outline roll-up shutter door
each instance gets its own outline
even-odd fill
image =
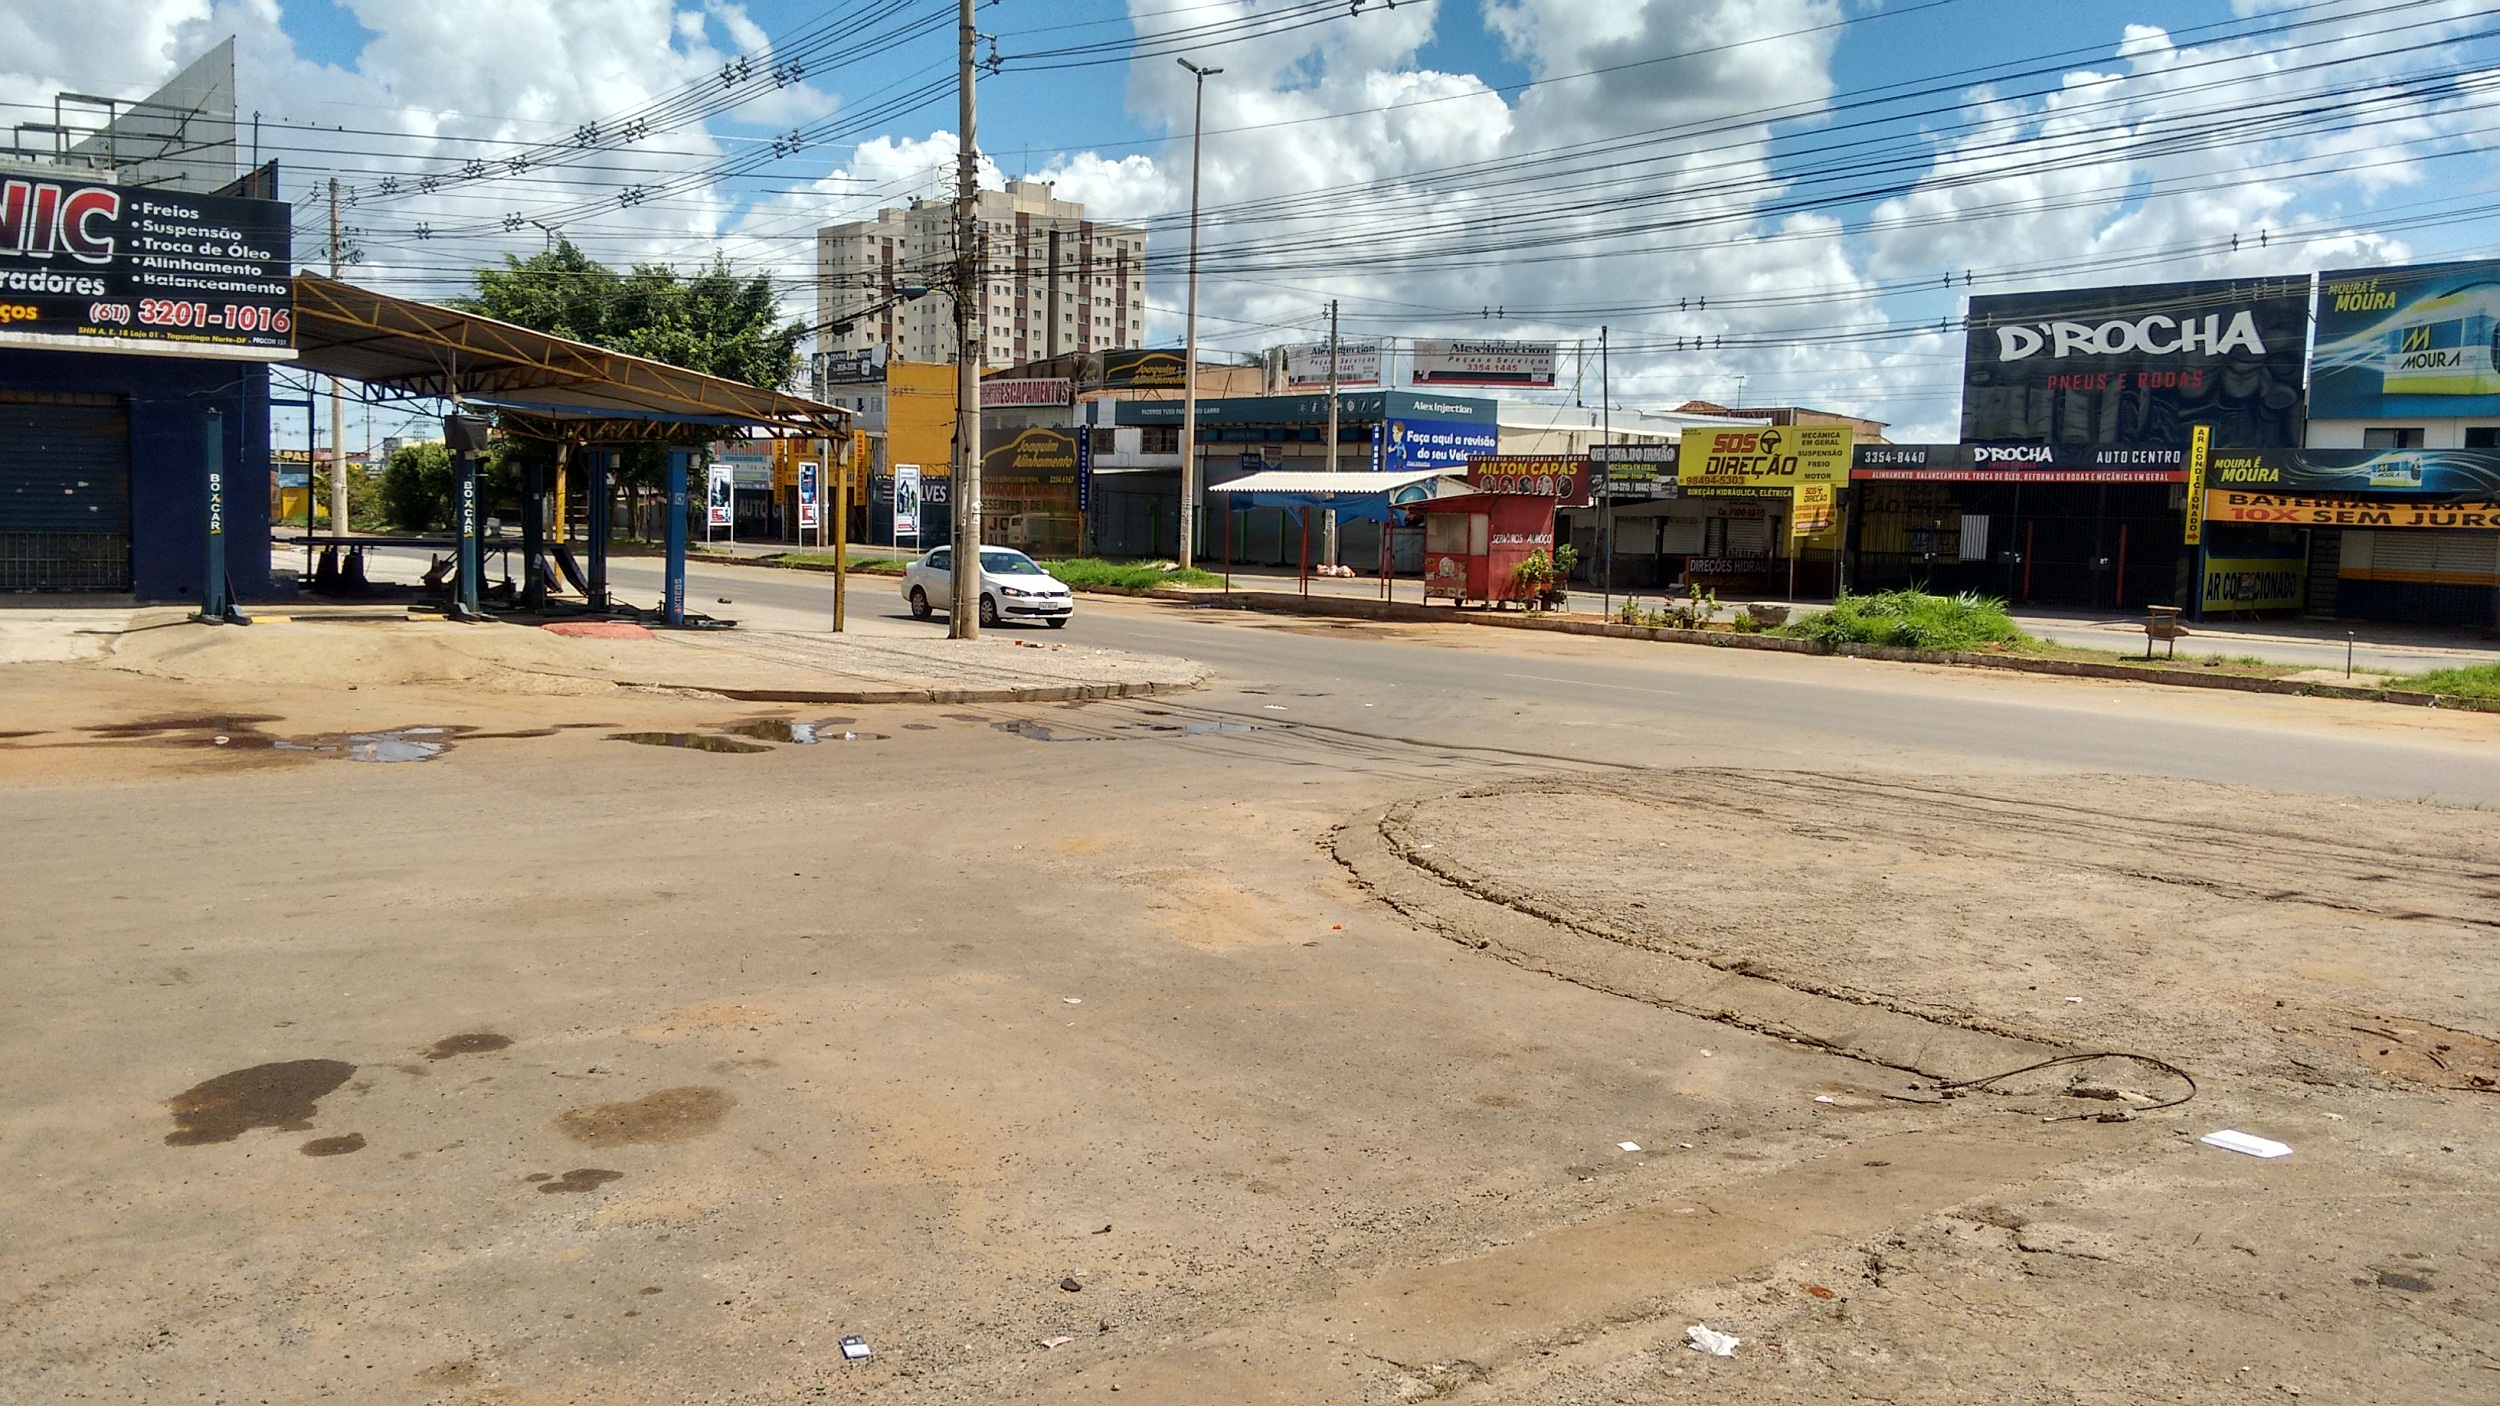
[[[131,589],[129,435],[127,406],[118,397],[64,394],[44,395],[0,393],[0,591],[126,591]]]

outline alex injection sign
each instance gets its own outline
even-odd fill
[[[0,343],[94,349],[109,342],[117,350],[278,360],[293,357],[289,207],[279,202],[27,177],[0,181]]]
[[[2209,424],[2217,447],[2268,448],[2299,445],[2303,429],[2303,376],[2309,297],[2307,280],[2254,278],[1972,297],[1966,339],[1961,440],[1970,443],[2185,445],[2192,425]]]

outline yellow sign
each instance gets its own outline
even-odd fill
[[[2186,467],[2187,476],[2186,501],[2190,506],[2202,501],[2211,455],[2211,426],[2201,424],[2193,427]],[[2188,546],[2201,546],[2203,514],[2191,511],[2185,515],[2184,544]]]
[[[1739,428],[1685,429],[1677,464],[1679,486],[1685,495],[1784,493],[1802,484],[1837,484],[1847,480],[1854,434],[1847,426],[1768,426]]]
[[[1828,530],[1836,524],[1836,485],[1825,483],[1799,483],[1793,489],[1790,528],[1792,539],[1802,541]]]
[[[2203,607],[2208,611],[2245,611],[2300,609],[2305,599],[2305,562],[2298,558],[2277,558],[2240,559],[2208,558],[2204,565]]]
[[[2371,528],[2430,528],[2484,530],[2500,529],[2500,502],[2408,502],[2346,497],[2322,497],[2259,493],[2225,489],[2208,489],[2203,498],[2205,521],[2275,525]]]

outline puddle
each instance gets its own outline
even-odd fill
[[[635,1100],[588,1106],[568,1111],[554,1120],[558,1129],[576,1141],[596,1148],[689,1141],[714,1131],[737,1102],[735,1096],[720,1088],[686,1086],[661,1090]]]
[[[191,717],[154,717],[125,723],[93,725],[80,730],[103,737],[121,739],[147,738],[175,732],[236,733],[254,733],[259,731],[257,724],[280,720],[277,715],[220,715]]]
[[[426,1055],[427,1060],[437,1061],[460,1055],[498,1051],[510,1047],[514,1041],[508,1036],[491,1032],[472,1032],[445,1037],[430,1047]]]
[[[343,1136],[319,1138],[307,1141],[298,1148],[301,1154],[313,1157],[326,1157],[350,1154],[364,1149],[368,1144],[361,1133],[351,1133]]]
[[[993,729],[1044,742],[1111,742],[1162,738],[1254,733],[1273,729],[1268,726],[1225,721],[1207,720],[1180,724],[1146,723],[1117,725],[1127,731],[1099,732],[1062,731],[1042,722],[1020,720],[992,724]]]
[[[623,732],[610,734],[609,740],[619,740],[641,745],[672,747],[719,753],[763,753],[773,750],[769,746],[728,737],[706,734],[666,732]]]
[[[107,741],[161,742],[169,745],[207,749],[293,753],[347,761],[395,763],[429,760],[451,750],[454,738],[467,735],[466,728],[409,727],[373,732],[321,734],[298,738],[274,735],[262,729],[259,724],[279,720],[273,715],[229,715],[173,718],[151,718],[128,723],[90,726],[81,730]]]
[[[312,1059],[263,1064],[227,1073],[203,1082],[167,1101],[178,1127],[163,1140],[169,1145],[183,1146],[232,1141],[251,1128],[266,1127],[292,1131],[308,1131],[319,1099],[338,1089],[355,1072],[355,1065],[343,1061]]]
[[[594,1168],[581,1168],[565,1172],[560,1178],[549,1178],[545,1173],[535,1174],[526,1179],[538,1183],[537,1189],[543,1193],[589,1192],[606,1183],[622,1179],[623,1173],[614,1170]]]
[[[782,718],[769,718],[750,721],[733,725],[725,729],[728,733],[763,741],[799,745],[814,745],[818,740],[817,724]]]

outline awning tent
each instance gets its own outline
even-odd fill
[[[849,433],[850,412],[808,399],[700,373],[435,304],[402,298],[301,272],[294,278],[296,368],[357,381],[391,396],[450,400],[496,411],[499,427],[511,434],[576,443],[703,443],[750,430],[839,439]]]
[[[1207,486],[1206,492],[1258,497],[1262,506],[1317,508],[1336,512],[1340,520],[1391,521],[1402,506],[1434,496],[1438,480],[1459,477],[1461,469],[1425,469],[1390,472],[1333,473],[1310,471],[1261,471]]]

